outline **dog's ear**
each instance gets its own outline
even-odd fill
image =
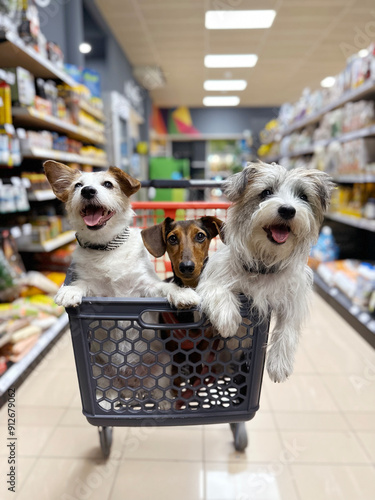
[[[223,228],[224,222],[216,217],[212,216],[205,216],[200,219],[200,220],[203,226],[206,230],[209,235],[210,240],[218,235],[219,235],[221,240],[224,242],[224,233]]]
[[[155,257],[161,257],[166,251],[166,227],[170,225],[174,220],[168,217],[161,223],[153,226],[142,230],[141,235],[145,246],[150,253]]]
[[[121,189],[128,198],[135,193],[140,189],[141,185],[140,181],[132,177],[120,169],[116,167],[109,167],[109,171],[111,175],[113,175],[119,184]]]
[[[319,200],[324,213],[328,209],[330,202],[333,189],[335,189],[336,185],[328,173],[315,169],[304,169],[303,172],[304,176],[312,182],[313,184]]]
[[[68,189],[71,185],[80,172],[69,167],[68,166],[58,162],[50,160],[43,163],[45,173],[54,193],[59,200],[66,202],[68,198]]]
[[[235,202],[240,198],[245,191],[247,186],[251,180],[253,176],[257,173],[258,169],[256,168],[256,164],[250,163],[241,172],[233,175],[228,178],[223,184],[223,189],[226,196],[230,201]]]

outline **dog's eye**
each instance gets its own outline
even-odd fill
[[[109,181],[105,181],[103,184],[103,186],[109,189],[112,189],[113,188],[113,184]]]
[[[75,189],[78,188],[82,187],[83,185],[83,184],[79,182],[75,184]]]
[[[272,195],[273,194],[272,190],[268,189],[264,190],[260,195],[261,199],[264,199]]]
[[[308,200],[308,198],[306,194],[302,193],[299,195],[299,197],[300,199],[307,202]]]
[[[174,245],[178,243],[178,238],[174,235],[172,235],[168,237],[168,242],[172,245]]]
[[[199,242],[203,242],[206,238],[206,235],[202,232],[198,232],[196,236],[196,240]]]

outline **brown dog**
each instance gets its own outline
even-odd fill
[[[197,220],[175,221],[168,217],[160,224],[144,229],[141,233],[144,243],[148,251],[155,257],[160,257],[167,252],[172,264],[173,276],[172,281],[182,287],[195,288],[198,284],[199,278],[208,259],[208,252],[211,240],[218,235],[223,241],[222,228],[223,222],[218,218],[211,216],[205,216]]]
[[[194,288],[198,285],[200,276],[208,259],[208,253],[211,240],[218,235],[223,241],[222,220],[212,216],[206,216],[196,220],[176,221],[167,217],[162,223],[143,230],[141,234],[145,245],[149,252],[155,257],[160,257],[167,252],[172,264],[173,277],[168,279],[180,286]],[[176,396],[180,392],[178,388],[184,387],[181,398],[176,401],[176,409],[180,409],[185,405],[186,399],[191,398],[197,388],[202,385],[208,370],[203,360],[213,362],[214,355],[209,348],[216,350],[219,339],[213,341],[211,346],[212,328],[206,328],[203,338],[201,329],[186,329],[164,330],[161,333],[163,339],[170,338],[167,344],[167,348],[172,354],[173,361],[172,370],[174,392]],[[160,322],[165,324],[194,323],[194,312],[171,313],[167,312],[160,315]],[[189,354],[189,360],[196,365],[196,375],[192,375],[192,366],[189,364],[179,370],[178,366],[184,365],[185,355],[181,350]],[[182,369],[184,375],[180,374]]]

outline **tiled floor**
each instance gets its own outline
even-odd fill
[[[245,453],[234,452],[229,425],[165,428],[115,428],[111,457],[106,463],[101,457],[97,429],[89,425],[81,414],[79,393],[69,335],[65,335],[17,392],[18,458],[17,495],[9,493],[5,486],[6,454],[6,416],[3,408],[0,412],[0,456],[1,470],[0,499],[13,498],[28,500],[202,500],[372,500],[375,496],[375,352],[335,313],[316,295],[312,309],[313,313],[301,341],[294,376],[284,384],[274,384],[265,376],[260,410],[252,422],[246,423],[251,443]]]

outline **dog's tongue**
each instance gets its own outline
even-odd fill
[[[279,225],[275,226],[270,226],[270,230],[272,235],[272,238],[278,243],[284,243],[287,239],[289,235],[289,231],[287,227],[283,226],[277,226]]]
[[[85,216],[83,218],[84,221],[87,226],[96,226],[99,222],[103,215],[103,209],[99,207],[87,207]]]

